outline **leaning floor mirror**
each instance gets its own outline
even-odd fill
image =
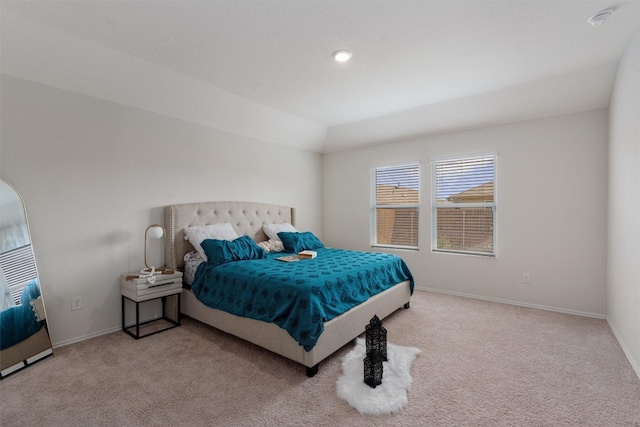
[[[0,379],[52,354],[52,346],[48,331],[44,306],[24,202],[17,190],[2,179],[0,185]]]

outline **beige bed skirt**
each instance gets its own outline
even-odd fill
[[[374,315],[382,319],[410,302],[410,281],[404,281],[381,293],[370,298],[365,302],[324,324],[324,331],[321,335],[315,347],[310,351],[306,351],[289,335],[287,331],[274,324],[248,318],[241,317],[208,307],[199,301],[190,289],[184,291],[181,302],[181,312],[188,316],[297,362],[309,368],[313,367],[364,332],[366,326]]]

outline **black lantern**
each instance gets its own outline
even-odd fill
[[[379,353],[383,361],[387,361],[387,332],[377,315],[374,316],[366,327],[366,354],[375,351]]]
[[[374,388],[382,383],[383,369],[383,361],[387,361],[387,352],[386,331],[377,315],[374,316],[366,327],[366,356],[364,359],[364,382],[371,387]]]
[[[364,360],[364,382],[371,387],[374,388],[382,383],[383,369],[383,361],[381,356],[379,352],[375,351],[368,353]]]

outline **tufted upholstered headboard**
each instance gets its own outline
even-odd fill
[[[184,266],[184,255],[195,248],[184,238],[183,228],[190,226],[199,226],[217,223],[231,223],[236,230],[239,236],[248,235],[258,242],[268,240],[262,229],[262,224],[267,224],[288,222],[295,225],[295,208],[255,202],[224,201],[220,202],[211,202],[170,205],[165,207],[165,226],[167,233],[165,252],[167,268],[183,270]]]

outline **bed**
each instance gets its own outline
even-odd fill
[[[317,373],[320,362],[364,332],[366,326],[375,314],[381,319],[403,307],[408,309],[412,290],[411,280],[404,280],[397,283],[389,284],[390,287],[360,303],[346,312],[323,323],[323,330],[313,347],[307,350],[284,329],[276,324],[235,315],[218,309],[208,307],[199,300],[191,289],[185,289],[181,301],[181,313],[192,318],[257,345],[296,362],[306,367],[307,376],[312,377]],[[295,210],[289,207],[253,202],[207,202],[171,205],[165,207],[165,222],[167,233],[167,241],[165,252],[168,268],[176,270],[184,270],[184,256],[195,249],[185,238],[184,231],[186,227],[230,223],[240,236],[248,235],[256,242],[263,242],[268,239],[263,230],[263,224],[279,224],[286,223],[295,224]]]

